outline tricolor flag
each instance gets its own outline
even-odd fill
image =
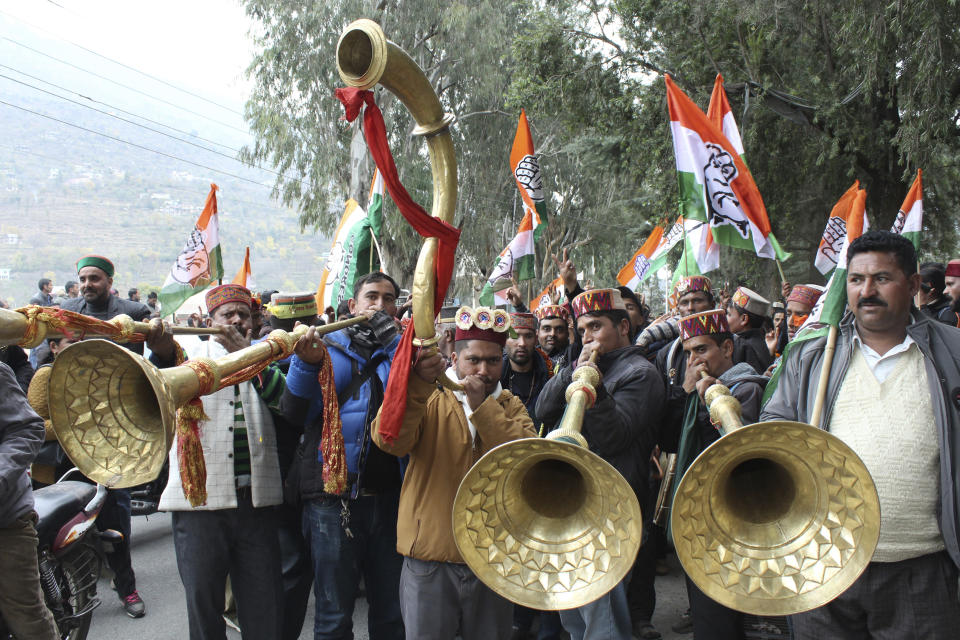
[[[705,274],[719,268],[719,248],[711,234],[711,229],[705,221],[684,219],[682,233],[683,249],[679,260],[673,272],[673,284],[683,277]]]
[[[564,289],[562,278],[558,277],[550,283],[535,297],[529,301],[529,308],[531,312],[543,305],[553,304],[553,301],[551,297],[551,290],[556,290],[561,292],[561,296],[562,298]]]
[[[681,217],[665,232],[661,226],[656,227],[648,238],[627,264],[619,271],[617,278],[619,283],[632,289],[636,289],[639,284],[666,264],[669,252],[684,238],[683,225],[683,218]]]
[[[867,194],[865,190],[859,189],[853,193],[849,209],[851,224],[847,225],[846,232],[842,238],[836,266],[826,286],[825,292],[821,295],[809,316],[792,341],[787,344],[778,367],[774,371],[764,393],[762,403],[766,402],[776,388],[782,370],[794,345],[812,339],[827,335],[831,326],[838,326],[847,306],[846,280],[847,270],[847,251],[850,244],[867,230],[866,226],[865,203]]]
[[[355,200],[349,199],[346,204],[345,211],[335,232],[329,258],[321,276],[321,282],[317,294],[318,308],[325,309],[330,305],[336,310],[342,301],[352,298],[354,283],[360,276],[380,269],[380,261],[377,249],[377,240],[382,230],[384,184],[379,172],[375,170],[368,201],[368,212],[364,211]]]
[[[232,284],[238,284],[252,291],[256,286],[252,274],[250,263],[250,251],[249,247],[246,247],[245,252],[245,256],[243,264],[232,281]]]
[[[529,280],[535,277],[535,241],[540,238],[542,226],[546,219],[546,209],[543,195],[542,178],[526,116],[522,109],[510,155],[510,165],[523,202],[524,213],[515,237],[499,255],[479,296],[480,304],[490,306],[496,304],[495,293],[510,286],[515,281]]]
[[[528,210],[533,212],[531,226],[533,230],[534,239],[539,241],[541,233],[541,225],[547,222],[547,215],[543,192],[542,177],[538,160],[535,154],[534,147],[525,111],[522,108],[510,155],[510,165],[524,205],[525,215]]]
[[[724,89],[723,78],[719,72],[716,77],[714,86],[707,112],[707,118],[720,129],[745,164],[744,149],[741,136]],[[783,261],[787,260],[791,255],[782,249],[771,231],[767,237],[773,248],[776,259]],[[747,245],[746,249],[753,249],[752,246]]]
[[[849,235],[848,227],[854,211],[854,206],[860,192],[859,179],[842,196],[831,210],[815,258],[815,266],[822,274],[826,275],[837,266],[840,253]],[[863,231],[869,230],[869,224],[864,210],[860,208],[860,213],[855,215],[856,220],[852,225],[857,238]]]
[[[919,253],[920,238],[922,227],[923,212],[922,193],[922,170],[918,169],[916,177],[901,206],[891,231],[907,238],[913,243],[915,250]]]
[[[722,132],[673,82],[667,74],[665,78],[680,190],[681,213],[687,221],[699,221],[707,223],[715,241],[721,244],[754,250],[759,257],[775,258],[774,249],[768,238],[770,226],[765,207],[752,176],[737,151]],[[713,243],[704,241],[703,245],[708,246]]]
[[[528,280],[535,278],[535,255],[533,219],[534,215],[530,209],[526,209],[515,237],[499,255],[479,296],[480,305],[492,306],[496,305],[495,296],[496,292],[510,287],[514,281]]]
[[[217,185],[211,184],[204,208],[184,247],[172,267],[158,295],[158,299],[164,317],[174,314],[182,303],[194,294],[206,288],[213,282],[223,277],[223,269],[218,229],[217,200],[216,195]]]

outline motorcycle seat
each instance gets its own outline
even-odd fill
[[[71,519],[82,512],[87,503],[96,495],[96,485],[78,481],[63,481],[34,491],[35,509],[38,515],[37,531],[41,547],[52,545],[60,529]]]

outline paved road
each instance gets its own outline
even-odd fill
[[[147,615],[136,621],[125,615],[107,579],[101,579],[97,590],[103,604],[95,611],[89,638],[93,640],[180,640],[188,637],[183,591],[175,561],[169,515],[157,514],[148,518],[138,517],[133,518],[133,562],[137,577],[138,588],[146,603]],[[671,575],[657,578],[658,605],[653,624],[663,633],[664,640],[691,640],[692,636],[673,633],[670,629],[686,608],[686,597],[679,571],[675,565]],[[354,619],[355,640],[367,640],[366,619],[367,611],[366,602],[361,598],[357,603]],[[313,602],[311,597],[301,640],[312,639]],[[240,634],[229,630],[228,640],[239,640]]]

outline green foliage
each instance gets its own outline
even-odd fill
[[[795,257],[784,266],[791,281],[819,281],[811,260],[830,207],[855,178],[869,190],[868,209],[874,228],[889,228],[918,166],[925,170],[925,253],[945,259],[956,248],[959,234],[952,206],[960,194],[957,121],[960,114],[960,8],[947,0],[911,0],[838,4],[824,0],[704,0],[694,3],[636,0],[520,2],[419,2],[336,0],[331,2],[244,0],[249,13],[260,21],[258,41],[262,48],[249,68],[256,85],[246,111],[257,138],[245,157],[302,177],[305,183],[277,180],[276,196],[299,209],[301,223],[329,231],[336,225],[347,195],[365,204],[366,178],[351,185],[349,150],[358,132],[339,121],[342,110],[332,93],[341,84],[332,58],[341,29],[358,16],[370,16],[424,68],[446,108],[460,117],[453,131],[458,156],[460,195],[455,223],[462,226],[457,293],[469,297],[472,276],[485,272],[516,229],[515,190],[507,160],[519,110],[526,108],[541,162],[550,220],[538,270],[543,282],[553,278],[548,253],[577,243],[575,261],[596,284],[609,283],[655,222],[676,215],[677,184],[662,77],[666,71],[705,110],[716,73],[723,73],[751,167],[779,240]],[[381,89],[377,94],[403,181],[417,202],[429,203],[431,184],[422,142],[412,137],[410,117],[396,99]],[[718,282],[747,283],[773,294],[778,288],[775,265],[748,253],[723,250]],[[388,204],[383,245],[395,275],[408,282],[419,240]]]

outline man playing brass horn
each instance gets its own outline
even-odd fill
[[[400,583],[401,610],[408,640],[452,640],[459,633],[464,640],[492,640],[510,638],[513,605],[482,583],[464,562],[454,540],[451,512],[458,486],[473,464],[494,447],[519,438],[536,437],[532,423],[520,399],[500,386],[504,346],[510,327],[510,317],[502,310],[462,307],[457,313],[457,329],[453,364],[446,375],[464,386],[462,393],[439,388],[433,383],[443,371],[444,361],[438,353],[418,359],[413,365],[408,387],[406,409],[397,439],[386,443],[379,431],[382,407],[372,428],[374,442],[384,451],[397,456],[411,456],[401,489],[397,533],[397,549],[404,557]]]
[[[594,406],[585,412],[582,431],[591,451],[610,463],[626,479],[642,503],[646,503],[649,461],[664,408],[665,390],[662,379],[643,355],[640,348],[631,345],[631,325],[620,291],[613,289],[597,289],[578,294],[571,302],[583,347],[579,360],[571,366],[562,366],[542,390],[536,409],[537,414],[547,428],[556,427],[566,407],[565,390],[572,380],[572,370],[578,366],[595,366],[588,363],[592,352],[597,351],[601,354],[596,365],[603,377]],[[600,599],[576,609],[561,611],[561,621],[573,640],[631,639],[631,619],[627,599],[628,576]]]
[[[870,565],[848,590],[824,606],[793,617],[795,637],[801,640],[827,638],[956,638],[960,628],[960,607],[957,597],[960,550],[960,441],[957,436],[960,425],[960,330],[923,316],[911,303],[920,286],[915,249],[907,238],[884,231],[871,231],[849,244],[846,290],[849,313],[841,320],[835,354],[826,389],[827,404],[817,425],[839,437],[862,458],[876,485],[881,507],[880,539]],[[824,337],[796,344],[784,362],[778,386],[762,412],[761,420],[810,421],[824,358]]]

